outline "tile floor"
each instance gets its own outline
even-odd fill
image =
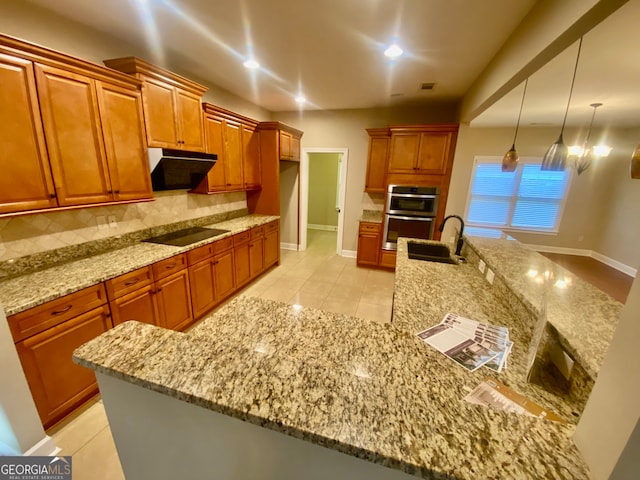
[[[308,244],[306,252],[281,251],[281,265],[272,269],[237,295],[249,295],[342,313],[381,322],[390,322],[394,281],[394,272],[357,268],[355,259],[336,256],[336,232],[309,230],[308,235]],[[48,431],[62,450],[61,455],[73,455],[73,480],[120,480],[125,478],[121,468],[102,402],[97,398],[88,403],[64,421]]]

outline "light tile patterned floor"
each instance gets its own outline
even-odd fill
[[[379,322],[390,322],[394,281],[393,272],[358,268],[355,260],[336,256],[336,232],[308,230],[308,247],[305,252],[281,251],[281,265],[272,269],[239,294],[267,298],[364,318]],[[120,480],[124,478],[102,402],[97,399],[90,402],[69,418],[48,432],[62,449],[61,455],[73,455],[73,480]]]

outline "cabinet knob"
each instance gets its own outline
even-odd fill
[[[53,199],[54,198],[56,198],[56,194],[55,193],[51,193],[50,192],[49,197]]]
[[[115,193],[118,194],[121,192],[119,190],[115,190]]]
[[[114,192],[112,190],[108,190],[107,192],[108,194],[112,194]]]

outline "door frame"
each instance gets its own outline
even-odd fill
[[[340,164],[339,178],[341,179],[339,187],[339,207],[336,252],[338,255],[342,255],[342,250],[344,230],[344,218],[346,198],[346,184],[348,160],[348,148],[310,147],[302,149],[300,168],[300,211],[299,234],[299,240],[298,251],[306,251],[307,241],[308,209],[309,183],[309,153],[337,153],[342,154]]]

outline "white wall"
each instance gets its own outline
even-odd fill
[[[298,212],[299,206],[299,165],[297,162],[285,161],[280,161],[280,242],[291,245],[298,245],[299,225],[299,216]]]
[[[401,108],[359,109],[324,111],[277,112],[272,115],[274,119],[290,125],[304,132],[301,142],[303,148],[349,148],[349,162],[346,180],[347,188],[345,201],[343,250],[356,251],[358,223],[362,210],[368,148],[368,136],[365,128],[383,127],[394,124],[447,123],[455,123],[457,116],[457,104],[445,103],[409,109]]]

